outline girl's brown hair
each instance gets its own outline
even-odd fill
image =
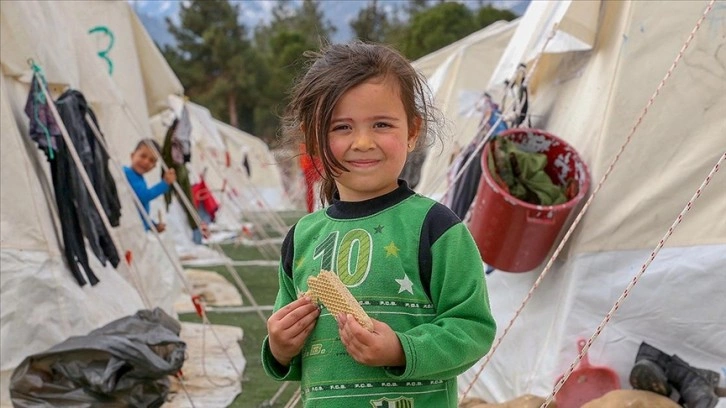
[[[309,68],[292,89],[291,98],[283,119],[283,136],[299,143],[304,143],[307,154],[318,157],[323,168],[322,173],[321,201],[325,204],[331,202],[336,189],[333,176],[347,170],[332,154],[328,141],[328,134],[333,110],[342,95],[350,89],[371,79],[380,78],[399,85],[399,92],[407,117],[409,129],[413,128],[418,118],[421,123],[419,133],[423,137],[433,129],[434,110],[431,100],[431,95],[424,77],[416,71],[407,59],[394,49],[384,45],[355,41],[350,43],[326,45],[320,52],[307,52],[303,55],[308,59]]]

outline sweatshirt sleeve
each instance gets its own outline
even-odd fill
[[[166,182],[162,180],[151,188],[145,189],[141,192],[136,191],[142,201],[146,201],[148,202],[169,191],[169,186]]]
[[[294,248],[293,239],[295,226],[293,226],[288,233],[282,244],[280,265],[278,273],[279,284],[279,288],[273,311],[273,313],[296,299],[296,291],[292,276],[292,266],[294,254]],[[288,367],[281,365],[275,358],[270,350],[269,341],[269,336],[266,336],[263,342],[262,349],[262,361],[263,367],[268,376],[279,381],[299,381],[301,378],[301,359],[300,355],[293,358]]]
[[[148,188],[143,176],[135,172],[130,167],[125,167],[124,169],[128,182],[139,199],[143,203],[147,203],[168,191],[169,185],[163,180],[152,187]]]
[[[487,353],[491,346],[496,332],[496,326],[490,308],[482,261],[471,234],[463,223],[457,222],[442,234],[431,246],[431,272],[430,293],[437,315],[431,322],[398,334],[406,357],[406,367],[387,370],[388,375],[395,379],[435,379],[450,378],[463,373]]]

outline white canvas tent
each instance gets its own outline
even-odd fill
[[[211,115],[207,109],[201,106],[187,102],[183,97],[172,95],[168,96],[168,108],[150,118],[153,138],[162,146],[167,129],[176,117],[181,117],[182,111],[186,104],[187,112],[191,129],[190,139],[192,151],[191,161],[187,167],[190,172],[190,179],[192,183],[197,181],[202,173],[206,174],[207,184],[211,190],[216,186],[218,179],[215,171],[220,161],[224,161],[225,147],[212,121]],[[174,241],[176,249],[182,260],[194,259],[199,262],[210,264],[218,264],[225,261],[225,256],[202,245],[196,245],[192,239],[192,227],[189,223],[184,209],[187,204],[174,198],[170,204],[168,210],[164,199],[157,200],[151,204],[152,213],[166,213],[165,222]],[[212,171],[204,171],[211,165]]]
[[[482,96],[489,78],[518,25],[518,20],[511,22],[497,22],[459,41],[433,53],[423,57],[413,63],[414,67],[427,77],[437,106],[446,119],[444,125],[446,138],[443,145],[435,144],[430,147],[422,166],[417,191],[435,198],[441,198],[445,192],[446,169],[450,164],[453,155],[465,147],[474,136],[482,114],[473,110],[476,103]]]
[[[23,110],[29,87],[30,71],[27,61],[30,57],[44,69],[46,77],[56,94],[68,87],[82,90],[97,114],[112,155],[119,158],[118,152],[130,152],[134,130],[120,124],[135,122],[148,130],[148,114],[139,57],[134,50],[143,43],[129,8],[124,3],[67,3],[26,2],[5,4],[2,9],[2,110],[3,114],[2,127],[2,273],[2,369],[11,368],[27,355],[53,345],[73,333],[83,333],[121,316],[133,313],[144,305],[132,283],[132,272],[122,265],[116,270],[101,267],[92,255],[94,272],[100,273],[101,283],[92,288],[79,288],[64,265],[55,230],[56,220],[47,166],[41,152],[26,138],[28,122]],[[124,213],[116,233],[124,248],[132,251],[145,288],[155,303],[164,302],[167,291],[175,288],[172,268],[155,257],[161,249],[153,243],[147,243],[132,201],[121,176],[114,170]],[[96,47],[86,28],[95,24],[106,24],[115,33],[118,59],[125,61],[127,65],[118,64],[113,77],[108,75],[106,64],[95,55]],[[125,109],[126,104],[142,109]],[[167,92],[175,92],[178,88],[172,86]],[[153,264],[155,273],[147,274]],[[100,15],[126,16],[112,18]],[[135,82],[136,86],[125,86]]]
[[[578,338],[589,338],[708,174],[726,149],[726,57],[722,51],[726,36],[726,8],[717,2],[650,108],[569,243],[514,324],[469,394],[493,401],[505,401],[527,393],[547,396],[575,358]],[[540,58],[530,84],[530,109],[533,125],[560,137],[575,147],[588,165],[594,187],[606,171],[708,4],[704,1],[634,2],[593,2],[577,2],[580,15],[597,15],[591,50],[548,53]],[[718,371],[725,377],[726,361],[726,301],[721,293],[726,284],[726,189],[726,173],[718,172],[591,348],[588,356],[593,364],[611,367],[618,373],[622,387],[629,388],[628,377],[640,341],[645,341],[696,366]],[[494,272],[487,280],[499,337],[541,272],[542,266],[529,273]],[[550,33],[551,4],[539,4],[524,15],[512,39],[534,37],[519,35],[519,31],[542,26],[537,39]],[[460,390],[466,389],[480,369],[478,364],[460,377]],[[533,65],[531,44],[519,61],[500,61],[512,67],[521,62]],[[457,75],[480,75],[471,69]]]
[[[219,209],[211,228],[222,236],[235,236],[242,231],[243,223],[261,224],[264,219],[272,217],[272,211],[287,208],[288,204],[277,165],[268,147],[262,140],[213,118],[208,109],[177,96],[169,96],[170,109],[152,117],[151,122],[155,139],[162,144],[167,129],[175,117],[181,117],[183,108],[187,110],[191,126],[191,159],[187,167],[190,172],[190,181],[194,184],[203,176],[206,184],[219,204]],[[192,229],[182,208],[182,204],[175,200],[170,206],[167,221],[173,233],[178,251],[183,258],[189,258],[188,263],[220,263],[225,261],[208,248],[194,245],[192,238]],[[249,177],[243,165],[246,156],[251,171]],[[159,209],[165,206],[162,199],[152,205]],[[252,228],[262,228],[264,225],[256,225]]]
[[[28,119],[23,112],[32,72],[28,63],[29,58],[42,68],[54,97],[69,88],[80,90],[94,109],[112,157],[123,165],[139,139],[152,136],[148,117],[162,110],[169,94],[183,94],[183,89],[126,1],[76,2],[3,2],[0,12],[0,64],[2,68],[0,79],[0,138],[3,147],[0,151],[0,364],[2,382],[0,401],[5,407],[9,400],[7,382],[12,369],[27,356],[43,351],[73,335],[82,335],[111,321],[148,307],[160,306],[171,314],[181,286],[177,273],[178,259],[165,256],[161,245],[152,235],[145,234],[123,174],[110,162],[109,167],[115,179],[122,206],[121,225],[112,232],[120,245],[121,258],[128,250],[132,254],[134,268],[128,268],[123,261],[116,270],[110,266],[102,267],[89,249],[91,267],[101,280],[97,285],[80,287],[74,280],[65,264],[59,239],[59,224],[48,167],[43,154],[27,136]],[[238,382],[231,392],[232,397],[240,391]],[[242,335],[237,328],[232,343]],[[106,59],[99,58],[98,51],[105,52]],[[165,242],[173,255],[174,247]]]
[[[230,166],[236,173],[241,182],[239,189],[249,189],[257,191],[254,195],[259,197],[262,203],[255,203],[254,207],[259,211],[272,209],[279,210],[290,209],[291,205],[283,186],[281,173],[276,160],[266,143],[257,137],[219,121],[214,120],[217,128],[225,143],[230,155]],[[241,166],[244,161],[245,156],[247,156],[250,168],[249,179]]]

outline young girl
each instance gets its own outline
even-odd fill
[[[294,89],[286,118],[287,135],[304,139],[306,150],[320,160],[323,167],[323,197],[330,206],[301,218],[283,241],[279,276],[280,288],[261,353],[266,373],[277,380],[301,380],[304,407],[381,407],[422,408],[457,407],[457,377],[488,352],[496,330],[490,310],[481,258],[469,231],[447,207],[415,193],[398,177],[419,136],[426,133],[432,114],[425,81],[402,55],[384,46],[356,42],[332,45],[314,55],[313,64]],[[335,271],[374,322],[374,329],[371,333],[349,315],[333,316],[301,294],[307,291],[307,277],[317,275],[321,269]]]
[[[124,166],[124,172],[132,188],[148,215],[149,214],[151,201],[168,191],[170,187],[176,180],[176,174],[174,169],[170,169],[164,173],[162,181],[149,188],[144,178],[144,174],[148,173],[156,167],[157,159],[152,147],[161,152],[159,144],[154,139],[142,139],[136,146],[134,150],[131,154],[131,166]],[[165,223],[153,223],[159,233],[165,231]],[[150,227],[142,215],[142,221],[146,231],[150,230]]]

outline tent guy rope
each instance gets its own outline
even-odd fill
[[[219,178],[223,180],[223,185],[227,188],[227,178],[225,173],[218,168],[216,163],[212,160],[209,164],[210,165],[204,169],[210,168],[216,173]],[[276,249],[268,246],[268,247],[261,248],[261,253],[262,252],[266,259],[270,257],[275,257]],[[247,219],[251,218],[248,213],[241,208],[245,206],[241,204],[241,200],[236,197],[232,201],[239,207],[242,213],[243,217]],[[265,232],[264,228],[260,228],[259,231],[256,231],[264,240],[270,236]]]
[[[270,238],[264,228],[259,228],[259,232],[256,229],[255,233],[261,236],[263,244],[267,245],[265,248],[259,248],[263,251],[266,258],[270,257],[274,258],[278,256],[277,253],[278,249],[272,244],[267,241]],[[209,166],[223,182],[223,186],[229,189],[228,182],[227,172],[220,170],[217,163],[213,160],[210,160]],[[242,212],[244,217],[248,219],[252,219],[249,212],[243,210],[244,206],[241,199],[235,194],[229,195],[230,199],[239,207]],[[287,231],[282,231],[274,219],[268,221],[270,225],[277,229],[283,236]],[[248,187],[254,194],[253,202],[259,200],[254,189],[254,185],[250,183],[244,187]],[[273,212],[268,206],[262,206],[264,215],[266,215]],[[240,172],[240,176],[244,179],[248,180],[249,179]],[[231,165],[225,168],[230,169]]]
[[[703,22],[712,9],[716,0],[711,0],[698,20],[673,61],[633,125],[626,138],[590,196],[587,200],[553,253],[539,276],[516,311],[514,315],[483,360],[478,370],[462,394],[460,400],[466,397],[494,354],[520,314],[553,265],[555,260],[560,253],[582,219],[623,153],[657,97],[679,63]],[[584,350],[585,352],[591,343],[589,341]]]
[[[651,253],[648,259],[642,265],[640,270],[633,278],[611,308],[584,346],[567,371],[557,383],[551,394],[543,403],[540,408],[546,408],[552,401],[557,393],[562,387],[580,361],[587,352],[592,344],[597,338],[628,295],[649,266],[656,257],[661,249],[685,216],[691,209],[695,200],[697,200],[714,175],[719,169],[721,164],[726,158],[726,152],[724,152],[714,166],[710,172],[683,209],[679,214]]]

